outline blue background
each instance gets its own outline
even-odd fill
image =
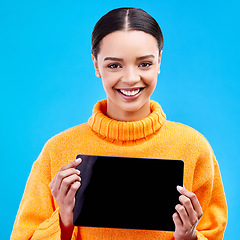
[[[0,3],[0,84],[1,122],[1,199],[1,239],[9,239],[17,211],[32,164],[38,156],[45,142],[54,135],[66,129],[87,121],[91,114],[93,105],[99,100],[106,97],[100,81],[95,76],[90,54],[90,45],[91,33],[95,23],[102,15],[113,8],[126,6],[141,7],[155,17],[162,29],[165,40],[161,69],[157,88],[152,98],[161,104],[169,120],[185,123],[200,131],[209,141],[219,162],[228,203],[229,213],[228,224],[224,239],[234,239],[239,235],[240,223],[239,218],[240,212],[239,204],[240,194],[238,188],[239,184],[240,154],[239,140],[240,104],[239,58],[240,54],[239,41],[239,18],[240,6],[239,1],[205,1],[163,1],[159,0],[131,1],[118,0],[112,1],[25,1],[7,0]]]

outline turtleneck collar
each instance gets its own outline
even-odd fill
[[[107,107],[107,100],[101,100],[94,106],[93,110],[93,114],[89,119],[88,123],[94,132],[106,140],[113,142],[125,142],[148,139],[151,135],[156,133],[160,129],[164,122],[166,118],[166,116],[161,107],[157,102],[151,100],[150,103],[151,114],[145,118],[139,121],[130,122],[118,121],[110,118],[106,115]]]

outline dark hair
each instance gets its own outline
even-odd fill
[[[113,32],[120,30],[128,30],[126,31],[137,30],[142,31],[152,35],[154,37],[155,37],[158,43],[159,51],[161,51],[163,47],[163,37],[162,32],[158,24],[155,19],[142,9],[136,8],[119,8],[110,11],[102,17],[100,19],[96,24],[93,30],[92,35],[91,47],[91,51],[96,59],[100,49],[100,41],[107,35]]]

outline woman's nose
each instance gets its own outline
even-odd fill
[[[131,68],[129,68],[125,70],[124,73],[123,78],[122,76],[122,81],[130,85],[134,85],[136,82],[140,81],[141,78],[137,70],[138,69]]]

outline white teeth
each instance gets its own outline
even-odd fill
[[[135,95],[140,92],[140,89],[130,91],[128,90],[121,90],[120,88],[120,92],[124,94],[124,95],[131,96]]]

